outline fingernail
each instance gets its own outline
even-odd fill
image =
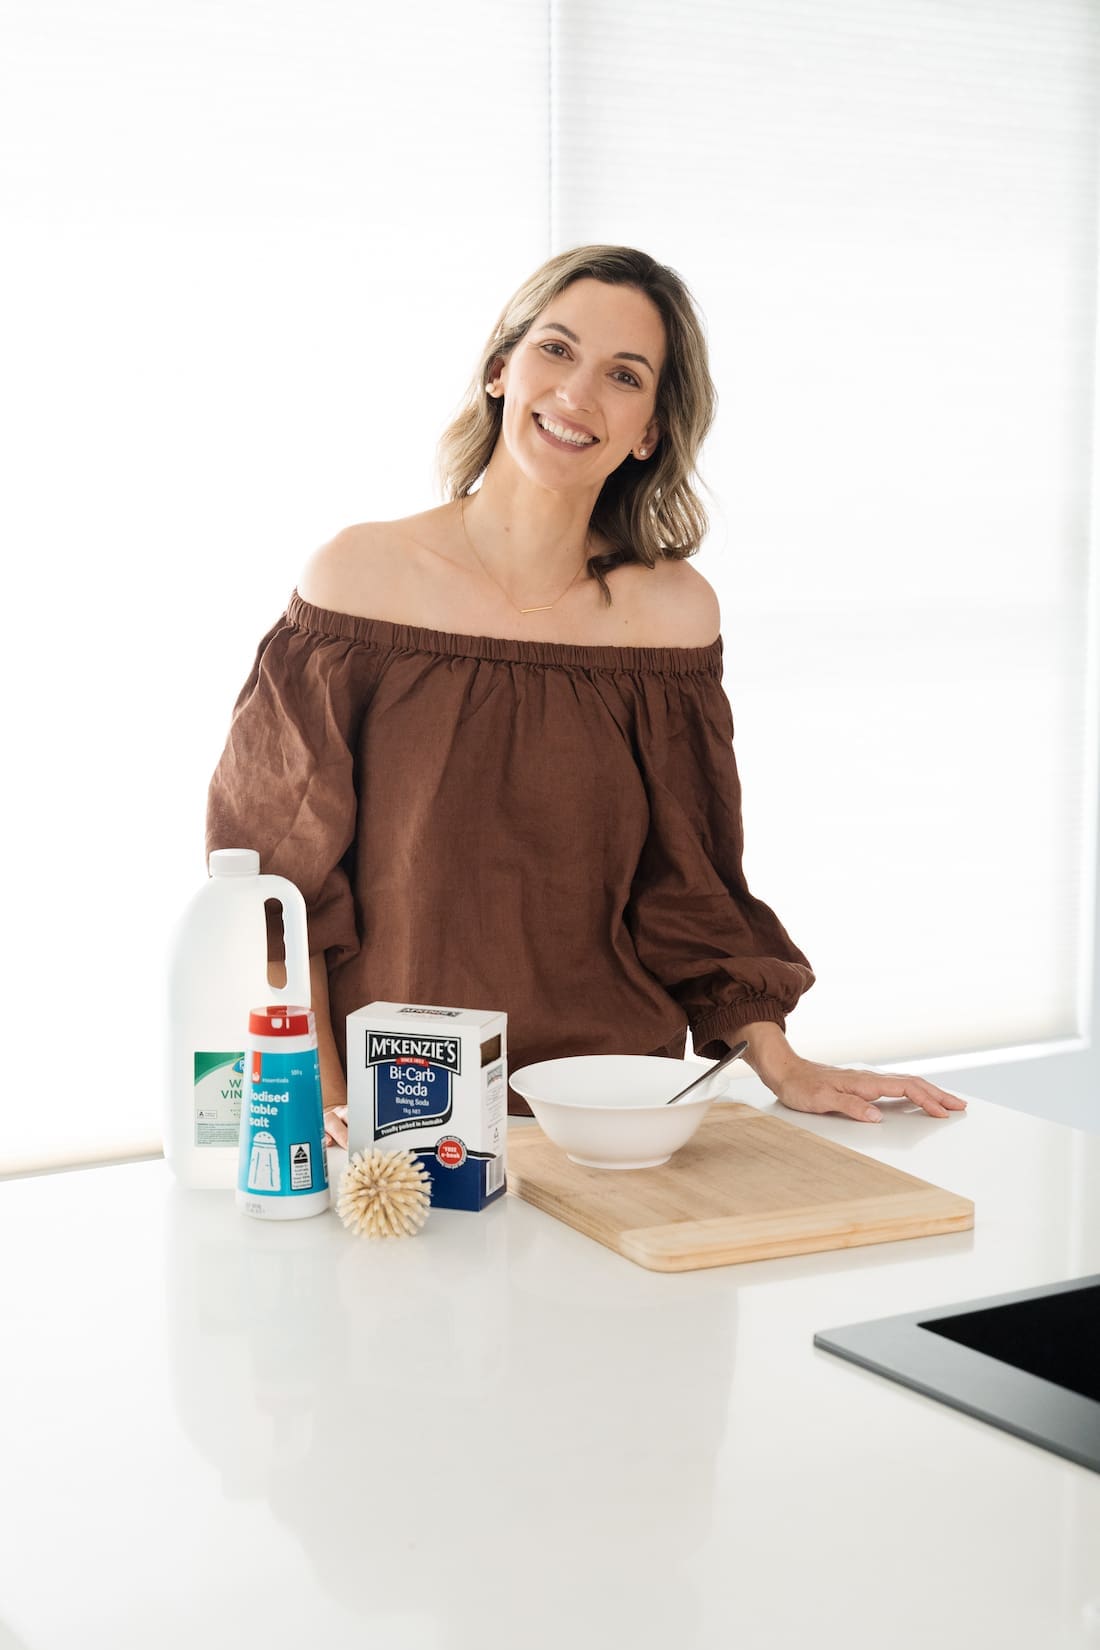
[[[876,1121],[880,1120],[882,1115],[878,1108],[871,1106],[866,1111],[865,1116],[867,1120]]]

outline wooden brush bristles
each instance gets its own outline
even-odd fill
[[[355,1155],[349,1162],[341,1182],[336,1210],[346,1228],[371,1237],[398,1237],[415,1234],[424,1224],[429,1211],[431,1179],[413,1152],[407,1150],[388,1152],[375,1148]]]

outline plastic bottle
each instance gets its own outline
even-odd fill
[[[239,1170],[235,1203],[244,1213],[268,1219],[292,1219],[321,1213],[329,1207],[330,1198],[315,1016],[310,1009],[297,1006],[270,1005],[251,1012],[246,1050],[244,1095],[240,1115]]]
[[[209,879],[185,908],[173,934],[168,961],[168,1028],[169,1060],[163,1121],[165,1155],[180,1183],[189,1187],[234,1189],[237,1182],[241,1099],[243,1095],[245,1050],[251,1009],[256,1002],[310,1004],[311,994],[306,909],[300,890],[285,877],[260,873],[260,856],[254,849],[219,849],[209,855]],[[285,946],[286,984],[280,988],[269,983],[265,901],[281,903]]]

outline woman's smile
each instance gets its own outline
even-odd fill
[[[556,421],[547,420],[543,422],[545,416],[535,412],[532,416],[538,432],[544,441],[561,451],[583,451],[598,444],[598,439],[561,439],[546,427],[546,423],[552,423]],[[556,428],[564,430],[566,426],[558,424]]]

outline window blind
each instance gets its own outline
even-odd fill
[[[1100,12],[1082,0],[955,5],[916,0],[766,1],[555,0],[553,40],[552,224],[555,247],[596,239],[641,245],[684,275],[706,319],[721,408],[702,461],[713,525],[697,564],[718,590],[744,802],[748,885],[776,910],[819,974],[787,1026],[793,1046],[816,1059],[881,1062],[1052,1042],[1080,1035],[1092,959],[1098,738],[1089,544],[1094,477]]]

